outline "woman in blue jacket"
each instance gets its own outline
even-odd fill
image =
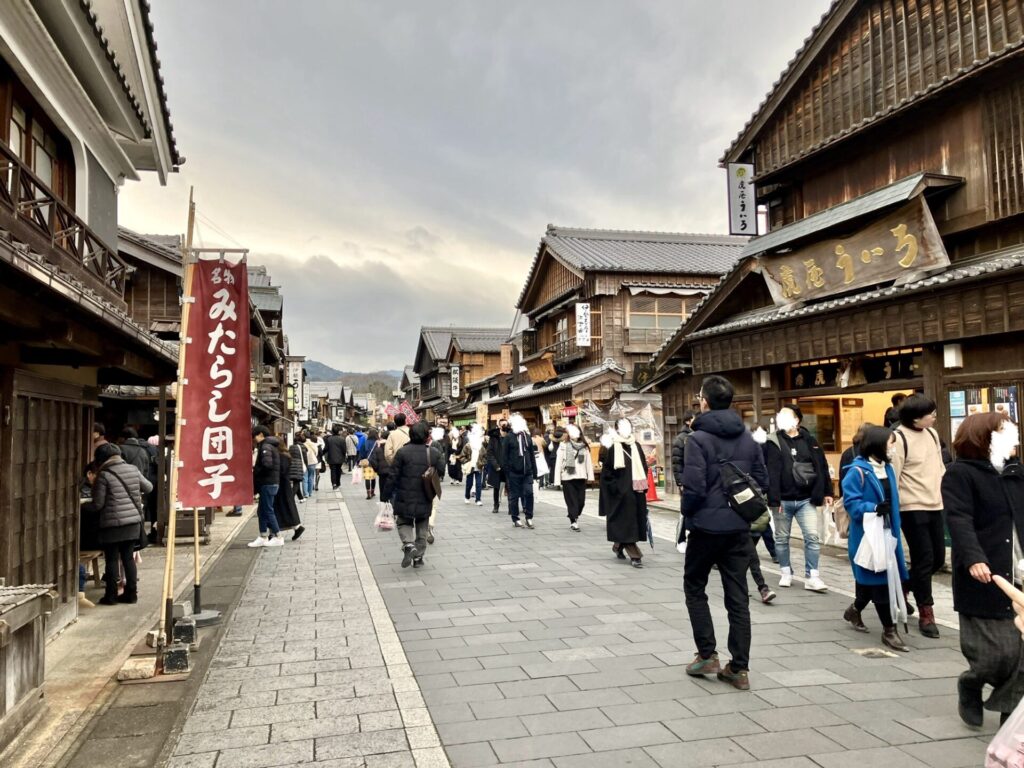
[[[905,582],[908,578],[900,535],[899,495],[895,475],[890,463],[896,440],[891,430],[880,427],[866,428],[859,446],[859,454],[852,462],[842,481],[842,495],[850,520],[848,551],[856,583],[855,601],[844,611],[844,619],[857,631],[868,632],[861,615],[869,602],[873,602],[884,629],[882,637],[883,644],[897,651],[906,652],[910,650],[898,633],[892,617],[886,571],[870,571],[853,562],[864,535],[864,518],[868,513],[882,517],[886,529],[895,532],[897,542],[896,555],[901,580]]]

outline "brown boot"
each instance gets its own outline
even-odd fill
[[[862,620],[861,612],[856,609],[855,604],[851,604],[845,611],[843,616],[844,620],[852,626],[857,632],[868,632],[868,628],[864,624]]]
[[[939,631],[935,622],[933,606],[928,606],[920,605],[919,630],[923,636],[931,638],[939,638]]]
[[[910,647],[906,645],[904,641],[899,635],[895,626],[885,628],[881,638],[884,645],[894,650],[906,653],[911,651]]]

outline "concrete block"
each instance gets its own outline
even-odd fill
[[[177,619],[174,623],[173,632],[173,642],[191,645],[195,645],[197,638],[197,631],[195,621],[189,616]]]
[[[179,619],[192,614],[192,606],[191,601],[183,601],[179,603],[174,603],[172,606],[172,619]]]
[[[159,646],[163,635],[159,630],[152,630],[146,633],[146,644],[148,647],[155,648]]]
[[[164,674],[186,673],[190,671],[191,667],[190,662],[190,655],[188,646],[181,644],[175,644],[170,646],[164,651]]]
[[[156,673],[156,656],[130,657],[118,672],[117,677],[118,681],[148,679],[154,677]]]

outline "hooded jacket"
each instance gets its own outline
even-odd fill
[[[100,468],[93,487],[91,500],[82,508],[86,511],[99,513],[100,542],[109,543],[116,541],[134,539],[138,534],[133,530],[125,538],[109,537],[110,530],[143,523],[143,517],[140,511],[143,495],[152,491],[153,486],[134,465],[127,463],[118,455],[107,460]]]
[[[683,508],[687,529],[719,534],[750,531],[750,524],[732,510],[726,499],[719,466],[719,459],[729,459],[739,468],[750,475],[763,490],[768,485],[768,475],[760,447],[756,444],[737,413],[730,409],[708,411],[697,417],[692,424],[693,431],[686,445],[683,479]]]
[[[263,486],[280,485],[280,465],[279,440],[275,437],[267,437],[258,445],[256,459],[253,469],[253,483],[256,490]]]
[[[692,429],[688,426],[683,426],[673,441],[671,455],[673,476],[678,487],[683,487],[683,474],[685,459],[685,447],[692,433]]]
[[[391,498],[395,516],[416,519],[429,519],[433,507],[432,500],[428,499],[424,487],[423,475],[429,466],[433,465],[440,476],[444,468],[444,458],[436,448],[420,443],[407,442],[397,453],[391,467],[394,490]]]
[[[801,426],[795,439],[780,430],[770,435],[765,446],[764,455],[769,478],[769,484],[766,489],[770,507],[774,509],[780,506],[783,500],[795,501],[809,499],[814,506],[823,506],[825,497],[832,495],[832,484],[827,461],[819,443],[810,432]],[[798,460],[807,460],[814,465],[815,477],[813,484],[806,488],[798,487],[793,475],[793,450],[798,450]]]
[[[296,442],[291,445],[288,452],[289,458],[289,468],[287,474],[287,479],[292,480],[303,480],[305,476],[306,466],[306,458],[304,445]]]
[[[500,464],[507,476],[530,478],[536,477],[536,465],[535,446],[529,434],[524,432],[518,433],[511,432],[502,439]]]
[[[120,446],[121,453],[123,460],[127,463],[137,467],[142,475],[148,477],[150,474],[150,466],[152,462],[152,457],[143,442],[136,438],[127,438]]]

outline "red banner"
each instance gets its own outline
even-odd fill
[[[181,329],[185,344],[184,386],[179,387],[178,416],[180,423],[178,498],[183,507],[231,506],[253,503],[251,448],[249,330],[249,311],[247,269],[244,261],[233,265],[225,261],[200,259],[193,267],[192,296],[187,325]]]
[[[406,416],[406,424],[410,426],[418,422],[420,418],[408,401],[403,401],[398,409]]]
[[[393,404],[389,403],[384,406],[384,411],[387,416],[393,418],[400,410]]]

